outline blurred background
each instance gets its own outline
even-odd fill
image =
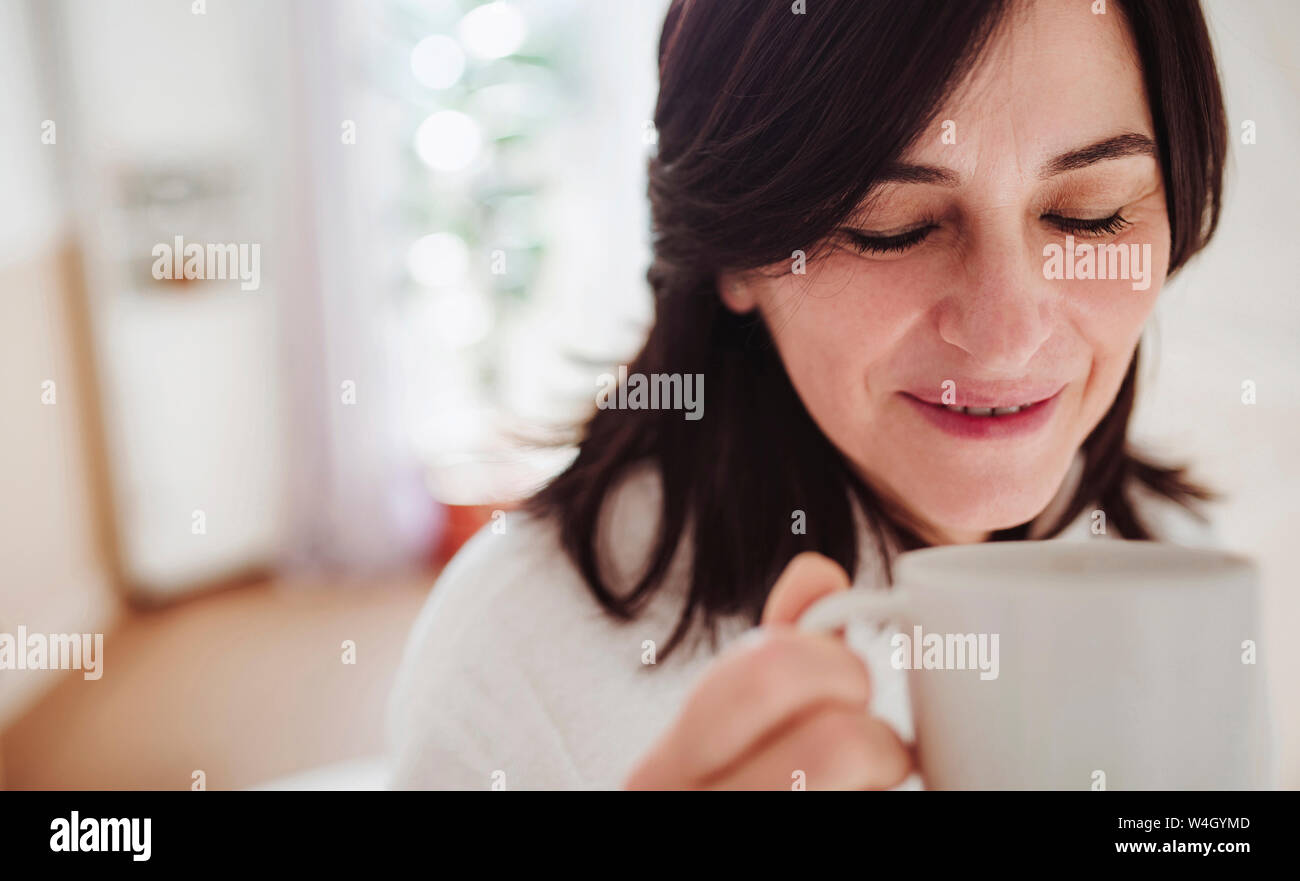
[[[667,0],[273,0],[0,0],[0,632],[104,633],[104,677],[87,681],[78,671],[0,670],[0,787],[190,789],[199,770],[207,788],[376,787],[383,781],[383,707],[407,630],[443,563],[471,533],[564,466],[571,451],[535,445],[592,408],[596,375],[634,354],[651,316],[644,164],[654,145],[655,47]],[[1294,148],[1300,141],[1300,11],[1285,0],[1208,3],[1233,129],[1227,207],[1216,243],[1166,289],[1148,340],[1135,433],[1148,450],[1194,464],[1194,474],[1227,494],[1215,517],[1222,543],[1258,558],[1265,580],[1264,662],[1268,665],[1286,787],[1300,787],[1300,599],[1294,554],[1300,494],[1300,368],[1294,206],[1300,203]],[[176,239],[260,246],[260,282],[155,279],[153,247]]]

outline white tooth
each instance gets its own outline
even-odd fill
[[[967,407],[966,411],[969,415],[980,416],[991,416],[994,409],[986,407]]]
[[[1019,406],[1011,406],[1013,407],[994,408],[993,413],[996,416],[1011,414],[1017,412],[1022,408]]]

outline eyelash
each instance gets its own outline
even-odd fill
[[[903,252],[922,242],[938,225],[932,221],[926,221],[920,226],[907,232],[887,237],[870,236],[857,230],[843,229],[856,251],[863,254],[870,253],[879,255]],[[1131,222],[1117,212],[1107,217],[1096,219],[1071,218],[1055,214],[1045,214],[1040,217],[1062,232],[1069,234],[1080,234],[1098,237],[1115,235],[1130,226]]]
[[[848,229],[844,230],[856,250],[860,253],[872,253],[876,254],[899,253],[905,251],[924,240],[938,224],[926,221],[923,225],[907,232],[891,236],[883,237],[869,236],[859,231]]]
[[[1076,218],[1069,218],[1058,215],[1050,214],[1043,215],[1043,219],[1049,221],[1061,231],[1070,234],[1082,233],[1086,235],[1100,236],[1105,235],[1114,235],[1131,225],[1131,222],[1123,218],[1118,211],[1106,218],[1085,220]]]

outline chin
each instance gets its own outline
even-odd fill
[[[913,487],[899,486],[894,490],[900,498],[909,499],[908,505],[915,513],[944,533],[953,535],[988,532],[1017,526],[1033,519],[1044,510],[1054,497],[1065,471],[1054,472],[1027,477],[1021,474],[1016,481],[1004,483],[995,490],[990,490],[991,481],[971,479],[968,473],[945,479],[937,473],[921,474]]]

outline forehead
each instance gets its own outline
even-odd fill
[[[920,138],[906,156],[959,168],[979,162],[979,154],[993,151],[1002,156],[1014,155],[1026,172],[1036,163],[1077,146],[1124,131],[1153,134],[1138,55],[1129,30],[1114,0],[1107,3],[1105,14],[1094,14],[1085,0],[1038,0],[1017,3],[1007,14],[977,62],[946,99],[928,133]],[[955,128],[955,143],[940,138],[945,121]]]

